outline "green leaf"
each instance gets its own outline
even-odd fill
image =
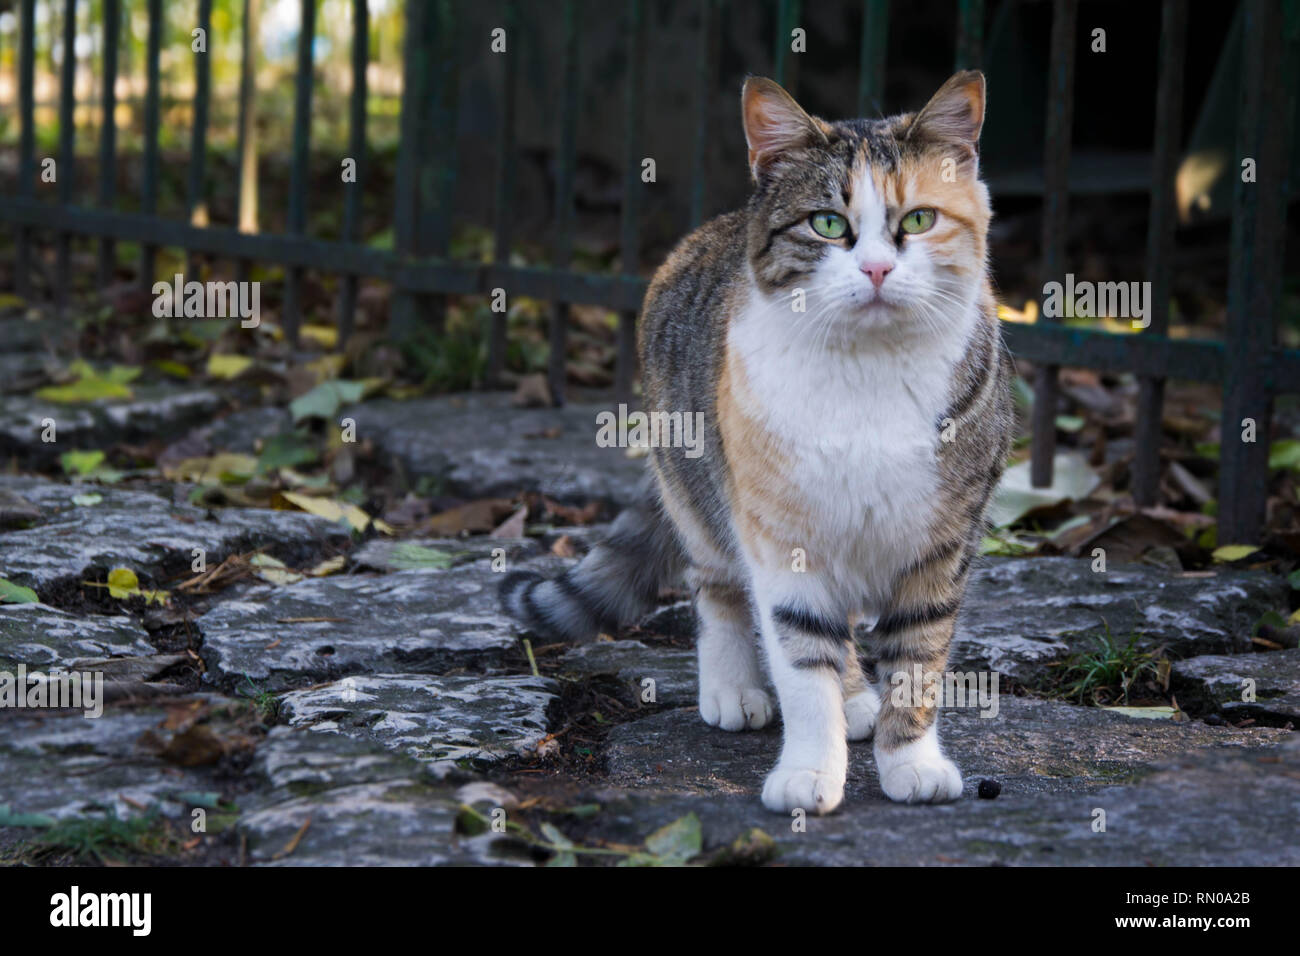
[[[333,380],[323,382],[290,403],[290,409],[295,423],[310,418],[332,419],[342,405],[358,402],[364,396],[365,388],[363,383],[344,380]]]
[[[1270,445],[1269,464],[1269,469],[1287,469],[1300,470],[1300,440],[1287,439],[1274,442]]]
[[[15,604],[30,603],[39,603],[39,598],[35,591],[30,588],[15,584],[4,578],[0,578],[0,603],[11,603]]]
[[[131,398],[134,392],[127,386],[142,372],[138,367],[114,366],[102,375],[86,362],[79,359],[68,368],[77,377],[75,381],[67,385],[50,386],[37,390],[36,396],[45,400],[60,403],[78,403],[106,399]]]
[[[1069,415],[1057,415],[1055,421],[1056,428],[1060,430],[1072,433],[1080,431],[1086,425],[1086,420],[1081,417]]]
[[[1300,570],[1290,572],[1287,579],[1291,588],[1298,590],[1300,590]]]
[[[60,457],[60,461],[65,473],[85,477],[94,472],[105,461],[105,452],[100,450],[84,451],[74,451],[64,452]]]
[[[266,441],[257,462],[257,475],[266,474],[282,467],[292,468],[301,465],[315,463],[319,458],[319,452],[302,432],[293,432],[274,436]]]
[[[74,505],[82,507],[87,507],[96,505],[102,502],[103,497],[100,493],[75,494],[71,500]]]
[[[51,817],[41,814],[27,814],[14,812],[9,805],[0,805],[0,826],[42,828],[52,827],[56,821]]]
[[[400,542],[394,544],[388,556],[388,563],[398,570],[408,570],[425,568],[446,569],[452,567],[453,559],[449,553],[409,542]]]
[[[698,817],[692,812],[655,831],[646,838],[645,845],[647,851],[669,864],[681,864],[702,852],[702,828]]]
[[[1259,547],[1247,545],[1224,545],[1214,549],[1211,556],[1216,563],[1229,563],[1241,560],[1259,551]]]

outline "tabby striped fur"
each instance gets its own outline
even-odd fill
[[[776,811],[830,812],[842,801],[849,740],[872,737],[884,794],[906,802],[954,799],[961,794],[961,775],[939,749],[935,707],[893,700],[895,674],[942,673],[970,567],[982,535],[984,510],[1003,468],[1012,428],[1009,358],[1001,341],[986,264],[989,200],[978,173],[977,145],[984,109],[984,78],[969,71],[950,78],[920,114],[830,123],[808,116],[776,83],[751,77],[741,103],[756,187],[746,208],[714,219],[683,240],[656,274],[647,294],[640,333],[646,408],[704,414],[703,456],[688,457],[681,448],[653,448],[654,492],[619,519],[609,540],[557,581],[513,575],[502,588],[507,606],[541,632],[584,640],[647,607],[658,584],[683,566],[699,613],[699,709],[704,721],[728,730],[763,727],[776,712],[762,675],[761,645],[784,720],[783,752],[763,789],[763,802]],[[875,617],[870,652],[877,661],[874,686],[860,666],[849,621]],[[817,211],[832,211],[847,223],[844,237],[828,239],[810,224]],[[932,227],[918,234],[904,233],[901,219],[917,208],[935,211]]]

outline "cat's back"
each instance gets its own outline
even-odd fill
[[[639,345],[647,389],[652,394],[659,376],[672,368],[712,366],[721,354],[732,296],[744,271],[746,219],[742,209],[716,217],[698,228],[676,246],[656,272],[647,291],[639,329]]]

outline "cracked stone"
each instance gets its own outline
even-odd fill
[[[232,688],[247,676],[276,690],[358,674],[398,672],[439,672],[453,667],[498,664],[517,649],[517,625],[498,608],[496,585],[499,578],[483,561],[444,571],[425,569],[398,572],[380,577],[349,576],[309,579],[287,586],[258,586],[221,602],[196,621],[204,640],[201,652],[207,667],[206,679]]]
[[[534,749],[550,728],[546,712],[557,699],[558,684],[551,679],[528,676],[490,677],[442,677],[429,675],[383,674],[349,677],[325,686],[291,692],[282,697],[282,713],[292,726],[309,726],[316,731],[366,739],[420,759],[438,762],[468,761],[485,764]]]

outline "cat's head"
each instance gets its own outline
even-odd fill
[[[981,72],[965,71],[951,77],[920,112],[887,118],[827,122],[807,114],[778,84],[763,78],[749,77],[742,92],[742,112],[755,188],[748,207],[747,250],[758,287],[773,300],[794,299],[802,289],[808,323],[828,323],[847,333],[866,328],[907,326],[940,330],[966,312],[984,284],[987,229],[991,216],[987,187],[979,180],[978,140],[984,116],[985,86]]]

